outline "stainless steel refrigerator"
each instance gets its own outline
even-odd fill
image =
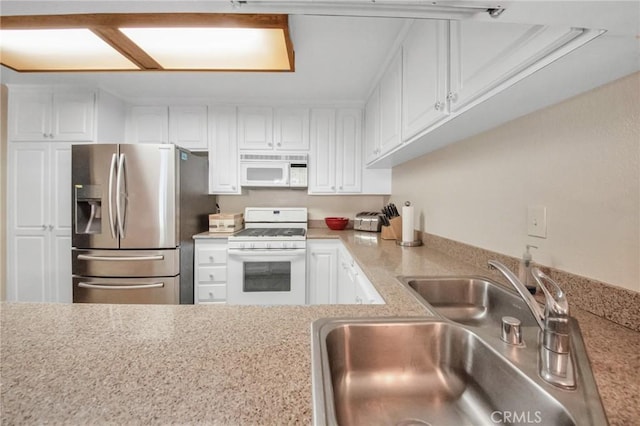
[[[193,304],[193,235],[208,229],[208,214],[215,211],[215,197],[207,194],[208,172],[207,159],[170,144],[92,144],[72,146],[72,250],[73,302],[106,303]]]

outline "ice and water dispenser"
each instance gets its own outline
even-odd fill
[[[76,219],[75,224],[75,230],[76,234],[94,234],[101,233],[102,225],[102,191],[100,185],[75,185],[75,190],[74,194],[75,200],[75,215]]]

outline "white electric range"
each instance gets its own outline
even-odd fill
[[[244,213],[245,229],[229,237],[228,250],[228,269],[227,302],[231,304],[249,304],[266,305],[295,304],[304,305],[306,301],[306,252],[307,208],[246,208]]]

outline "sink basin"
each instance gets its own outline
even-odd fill
[[[540,424],[569,425],[576,424],[569,412],[552,396],[471,331],[450,322],[425,319],[329,319],[316,321],[312,326],[313,344],[314,420],[316,425],[332,424],[347,425],[399,425],[406,426],[429,425],[466,425],[525,424],[533,421]],[[518,413],[517,421],[503,422],[505,414]]]
[[[400,277],[400,281],[409,289],[420,302],[426,301],[429,308],[433,308],[439,315],[455,322],[474,327],[490,327],[499,329],[502,316],[511,316],[519,319],[523,326],[536,326],[536,322],[531,312],[519,295],[514,291],[481,277]]]

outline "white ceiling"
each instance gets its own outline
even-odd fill
[[[155,97],[196,97],[238,102],[268,100],[314,102],[362,102],[368,94],[388,56],[407,17],[447,17],[439,10],[426,10],[421,8],[425,1],[388,2],[354,1],[352,8],[337,7],[338,2],[324,6],[317,1],[279,2],[259,1],[240,6],[240,10],[229,1],[203,0],[162,1],[55,1],[1,0],[0,15],[80,13],[157,12],[296,12],[290,16],[290,25],[296,58],[296,71],[292,73],[131,72],[71,73],[17,73],[2,67],[0,81],[6,84],[86,84],[97,85],[128,100]],[[640,69],[639,41],[640,27],[640,1],[578,1],[556,2],[522,1],[496,2],[507,9],[497,21],[482,12],[469,14],[465,19],[512,22],[541,23],[607,29],[609,44],[619,39],[622,48],[616,50],[615,57],[609,50],[609,68],[619,62],[625,64],[625,73]],[[444,1],[439,4],[479,7],[493,5],[486,1]],[[600,84],[607,82],[611,74],[603,69]],[[454,13],[467,13],[462,9],[454,9]],[[362,17],[376,14],[386,17]],[[343,14],[360,16],[334,16]]]

